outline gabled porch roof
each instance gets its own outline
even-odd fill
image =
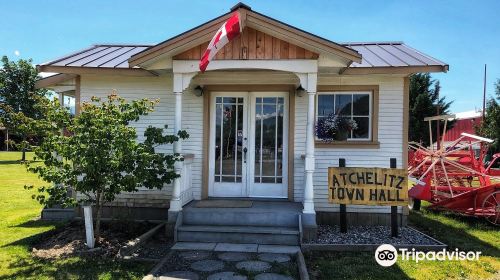
[[[240,15],[242,28],[249,27],[313,52],[330,56],[346,61],[347,63],[354,62],[361,63],[361,56],[357,51],[287,24],[267,16],[254,11],[248,6],[242,3],[237,3],[229,12],[203,24],[171,38],[156,45],[142,51],[130,57],[129,62],[131,67],[150,63],[151,60],[155,60],[159,58],[172,57],[200,44],[210,41],[216,31],[231,15],[234,11],[238,11]]]
[[[158,44],[154,45],[120,44],[105,44],[95,45],[74,53],[36,66],[39,72],[49,72],[78,75],[85,74],[103,74],[133,76],[154,76],[160,74],[162,69],[171,69],[173,60],[198,60],[215,32],[230,15],[233,11],[238,10],[243,18],[243,34],[225,47],[233,46],[232,55],[222,55],[223,51],[215,57],[215,60],[237,60],[241,61],[270,59],[275,60],[293,60],[306,59],[318,61],[318,72],[338,73],[344,75],[373,74],[394,74],[407,75],[420,72],[447,72],[449,67],[446,63],[429,56],[401,42],[336,43],[307,32],[251,10],[249,6],[239,3],[229,12],[201,25]],[[264,37],[265,45],[269,45],[267,40],[271,40],[273,48],[279,44],[289,46],[288,56],[275,55],[274,48],[271,55],[267,54],[268,49],[261,47],[260,51],[265,50],[266,54],[262,57],[242,56],[236,57],[234,52],[240,52],[247,47],[250,55],[252,51],[252,43],[248,40],[245,46],[243,42],[249,32],[253,32],[253,39],[259,40],[259,34]],[[53,84],[53,80],[62,79],[58,77],[49,81],[41,81],[37,84]],[[253,49],[255,49],[255,40],[253,41]]]

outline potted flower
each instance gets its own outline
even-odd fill
[[[318,120],[316,127],[316,136],[323,141],[327,142],[340,141],[346,141],[352,131],[358,128],[357,122],[350,118],[341,116],[331,113],[325,118]]]

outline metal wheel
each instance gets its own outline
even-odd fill
[[[483,202],[482,206],[482,210],[485,215],[486,220],[495,225],[500,225],[500,191],[495,191],[486,197]]]
[[[419,211],[420,211],[421,205],[421,200],[410,197],[409,196],[408,205],[410,210]]]

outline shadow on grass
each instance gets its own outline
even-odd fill
[[[20,160],[3,160],[5,161],[0,161],[0,165],[18,164],[22,164],[24,163]]]
[[[473,217],[467,217],[447,212],[442,212],[430,211],[425,209],[421,212],[411,211],[409,217],[410,225],[427,234],[443,242],[449,246],[449,250],[457,249],[467,251],[481,251],[483,256],[500,257],[500,249],[493,245],[480,239],[475,236],[468,233],[467,230],[480,230],[486,233],[490,230],[492,235],[498,234],[498,229],[481,219]],[[461,223],[455,226],[439,220],[442,219],[450,219],[451,223],[456,222]],[[428,214],[432,214],[431,218]],[[464,224],[463,228],[460,224]]]
[[[19,227],[34,228],[50,226],[55,226],[54,228],[49,230],[20,239],[5,245],[1,246],[2,248],[12,246],[22,246],[27,248],[31,248],[42,240],[59,232],[65,228],[66,222],[58,222],[37,220],[29,221],[16,225],[9,227]]]
[[[0,165],[4,165],[17,164],[24,164],[24,162],[20,160],[0,160]],[[37,160],[35,161],[29,161],[29,163],[38,163],[42,161]]]
[[[49,226],[54,226],[58,227],[67,224],[67,222],[63,221],[54,221],[36,220],[29,220],[22,223],[15,225],[11,225],[8,227],[12,228],[16,227],[29,228],[35,228]]]
[[[311,252],[304,254],[307,261],[309,272],[313,279],[381,279],[385,280],[396,279],[411,279],[399,266],[395,265],[386,268],[381,266],[376,263],[373,252]]]
[[[20,258],[10,263],[9,268],[15,271],[11,274],[0,276],[0,280],[17,278],[22,279],[37,279],[41,278],[58,279],[99,279],[105,277],[107,279],[140,279],[151,269],[151,264],[140,263],[124,261],[119,261],[111,259],[105,259],[85,257],[73,258],[55,260],[45,260],[33,258]]]
[[[32,248],[42,240],[64,229],[67,223],[61,222],[51,222],[38,220],[36,221],[29,221],[16,226],[41,227],[54,224],[55,228],[42,233],[32,235],[8,244],[1,247],[23,247],[26,251],[27,255],[11,255],[12,258],[7,266],[11,273],[1,275],[0,280],[9,279],[37,279],[41,278],[58,279],[97,279],[101,278],[112,279],[140,279],[152,268],[152,264],[146,263],[141,263],[119,260],[97,256],[85,256],[65,258],[54,260],[47,260],[34,257],[30,253]]]

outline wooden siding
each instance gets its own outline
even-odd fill
[[[81,75],[81,102],[88,102],[92,96],[103,97],[107,96],[113,89],[120,96],[128,100],[132,100],[140,98],[159,99],[160,103],[156,106],[155,111],[143,117],[138,121],[132,124],[137,130],[138,140],[144,140],[143,136],[146,128],[150,125],[157,127],[162,127],[166,124],[169,125],[168,133],[172,133],[174,114],[174,98],[172,92],[172,77],[133,77],[111,76]],[[106,205],[118,206],[141,207],[168,207],[171,194],[171,186],[167,186],[161,190],[150,190],[146,188],[142,188],[139,192],[131,193],[123,193],[117,196],[116,200],[112,203]],[[161,152],[172,152],[172,145],[164,145],[157,150]]]
[[[314,178],[315,206],[317,211],[338,212],[338,205],[328,203],[327,188],[327,167],[338,165],[338,157],[346,158],[348,166],[371,167],[369,166],[389,167],[389,158],[396,157],[400,169],[403,162],[403,145],[402,141],[403,127],[403,77],[378,76],[340,77],[338,75],[320,74],[318,78],[318,85],[379,85],[379,137],[380,147],[372,149],[342,148],[316,148],[316,170]],[[86,102],[92,96],[105,96],[115,88],[120,96],[127,99],[148,98],[160,98],[160,103],[154,112],[135,123],[139,137],[143,135],[145,128],[150,125],[162,127],[167,123],[170,133],[173,126],[174,112],[174,97],[172,93],[172,75],[164,75],[157,77],[130,77],[83,75],[81,79],[81,99]],[[194,199],[201,199],[202,161],[202,150],[204,146],[202,129],[203,123],[203,98],[196,97],[192,92],[188,91],[183,94],[183,113],[182,126],[190,135],[189,139],[183,142],[183,152],[195,154],[192,167]],[[245,71],[231,72],[207,73],[195,77],[193,84],[211,85],[216,84],[297,84],[297,77],[289,73],[263,71],[243,72]],[[303,197],[304,160],[300,157],[305,153],[305,136],[307,112],[307,96],[295,97],[295,128],[294,137],[295,145],[293,154],[294,168],[294,201],[302,202]],[[168,186],[163,190],[150,190],[144,189],[137,193],[121,194],[114,204],[118,205],[139,206],[168,205],[172,188]],[[390,213],[390,207],[358,206],[347,206],[348,212],[371,213]],[[171,145],[160,148],[164,152],[172,152]]]
[[[318,79],[318,85],[379,85],[379,104],[378,137],[381,147],[371,149],[367,148],[363,149],[351,148],[322,148],[316,147],[315,151],[316,167],[314,175],[314,198],[316,211],[337,212],[339,208],[338,204],[329,204],[328,199],[328,181],[327,171],[329,166],[338,166],[338,158],[345,158],[348,167],[390,167],[389,157],[397,158],[398,169],[402,167],[403,155],[402,156],[403,145],[402,141],[403,125],[403,77],[375,76],[345,77],[341,78],[337,75],[319,74]],[[302,97],[296,97],[295,111],[296,115],[295,124],[295,192],[294,197],[296,201],[302,201],[303,197],[304,175],[304,160],[300,157],[305,154],[305,149],[307,114],[307,94]],[[390,213],[390,207],[377,206],[347,205],[347,212],[383,213]],[[400,213],[402,207],[398,207]]]
[[[243,30],[242,34],[229,43],[221,50],[216,55],[215,60],[261,59],[269,60],[274,59],[317,59],[319,55],[303,48],[289,43],[257,30],[247,27]],[[206,42],[173,57],[173,59],[180,60],[199,60],[207,48],[209,42]]]

